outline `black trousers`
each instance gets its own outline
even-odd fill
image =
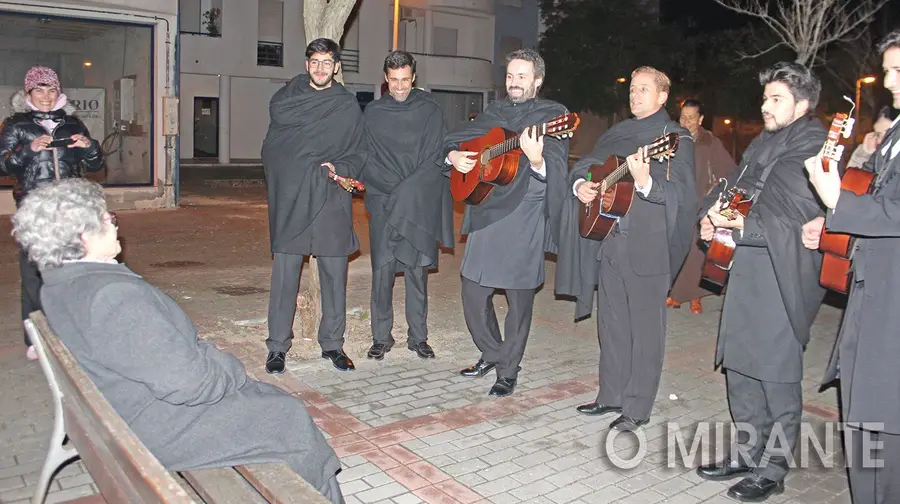
[[[290,348],[293,335],[292,330],[299,290],[301,268],[304,256],[289,254],[275,253],[271,281],[268,317],[268,338],[266,342],[269,351],[287,352]],[[348,269],[348,256],[317,257],[321,294],[322,317],[319,326],[318,341],[323,351],[334,351],[342,348],[346,326],[346,293]]]
[[[424,267],[406,266],[395,259],[373,271],[372,282],[371,307],[371,328],[374,342],[392,346],[395,342],[391,333],[393,325],[393,289],[398,268],[403,270],[405,285],[405,311],[408,327],[407,344],[410,346],[427,341],[427,281],[428,269]]]
[[[482,358],[485,362],[496,364],[497,377],[516,379],[525,350],[532,320],[533,308],[536,289],[505,289],[508,305],[508,311],[505,321],[504,333],[502,338],[492,300],[496,289],[491,287],[486,287],[462,276],[462,298],[464,315],[466,323],[476,345],[482,353]]]
[[[783,452],[792,453],[796,446],[801,426],[802,404],[802,383],[783,383],[763,381],[731,370],[726,371],[728,401],[733,420],[737,424],[743,424],[737,440],[742,450],[751,460],[743,461],[756,466],[754,472],[766,478],[776,481],[783,480],[789,470],[789,458]],[[731,453],[732,459],[738,460],[739,454]],[[767,450],[768,442],[774,451]]]
[[[19,249],[19,264],[21,283],[21,315],[23,321],[28,319],[30,313],[37,311],[42,309],[40,298],[40,290],[43,284],[41,276],[35,264],[28,260],[27,255],[23,250]],[[24,341],[27,347],[31,345],[30,339],[27,333],[24,333]]]

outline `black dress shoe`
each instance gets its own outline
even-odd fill
[[[430,359],[435,358],[435,354],[433,350],[427,342],[421,342],[414,345],[408,345],[408,348],[413,351],[421,358],[426,359]]]
[[[322,357],[331,360],[335,368],[341,371],[351,371],[356,369],[351,359],[346,355],[342,349],[338,350],[328,351],[322,351]]]
[[[459,374],[466,377],[481,377],[483,376],[496,367],[496,364],[488,363],[481,359],[474,365],[468,368],[461,370]]]
[[[285,352],[274,351],[268,353],[265,366],[265,371],[269,374],[283,374],[285,367]]]
[[[626,431],[628,432],[637,430],[640,427],[649,423],[649,418],[639,420],[625,415],[621,415],[615,421],[611,422],[610,427],[620,431]]]
[[[719,462],[705,466],[701,466],[696,469],[696,474],[703,479],[714,481],[722,481],[745,475],[753,469],[738,462],[727,458]]]
[[[490,396],[503,397],[507,396],[513,393],[517,379],[499,377],[488,393]]]
[[[592,416],[599,416],[611,413],[621,413],[623,408],[616,406],[610,406],[598,404],[597,402],[586,403],[575,408],[580,413]]]
[[[379,343],[374,343],[367,353],[367,359],[383,360],[386,353],[390,351],[391,347],[385,344]]]
[[[777,481],[770,480],[755,473],[752,473],[734,485],[728,490],[727,495],[732,498],[744,502],[760,502],[764,501],[774,494],[780,494],[784,492],[784,484],[783,480]]]

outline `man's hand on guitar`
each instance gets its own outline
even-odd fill
[[[713,225],[713,226],[718,227],[737,229],[743,230],[744,226],[744,217],[738,211],[728,216],[721,214],[715,205],[708,211],[707,216]]]
[[[823,204],[829,209],[834,209],[841,192],[841,178],[836,168],[831,169],[826,173],[823,166],[821,152],[819,155],[809,158],[805,161],[805,167],[808,173],[810,181],[818,194]]]
[[[712,240],[714,236],[715,231],[715,227],[708,216],[703,218],[700,222],[700,238],[704,241],[708,242]]]
[[[601,182],[582,181],[576,188],[576,194],[579,200],[584,204],[588,204],[594,200],[597,196],[601,187]]]
[[[628,168],[636,184],[642,187],[646,187],[649,181],[650,171],[650,166],[649,161],[644,161],[645,157],[645,148],[641,147],[636,153],[631,155],[626,158]]]
[[[473,170],[476,163],[475,157],[479,153],[468,151],[452,151],[448,154],[448,158],[453,167],[458,171],[464,174]]]
[[[825,217],[817,217],[802,226],[802,232],[801,237],[803,245],[810,250],[816,250],[818,249],[825,222]]]
[[[533,126],[526,129],[520,136],[520,148],[530,161],[531,165],[540,168],[543,163],[542,158],[543,144],[543,136],[539,136],[537,130],[537,126]]]

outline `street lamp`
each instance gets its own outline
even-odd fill
[[[860,109],[861,89],[861,83],[870,84],[876,81],[876,77],[872,76],[867,76],[856,80],[856,95],[855,104],[856,122],[860,121],[859,120]]]

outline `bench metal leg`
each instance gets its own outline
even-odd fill
[[[43,504],[49,486],[50,480],[59,467],[78,456],[77,451],[73,448],[63,446],[65,436],[64,413],[61,400],[62,394],[56,381],[54,373],[48,361],[42,339],[31,320],[25,320],[25,327],[38,354],[40,363],[47,379],[52,394],[54,407],[54,424],[50,440],[50,444],[47,457],[44,462],[35,493],[32,499],[32,504]]]

